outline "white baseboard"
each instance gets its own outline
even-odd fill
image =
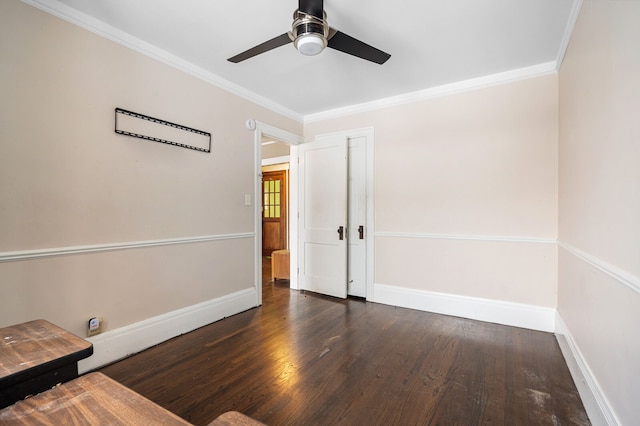
[[[560,347],[591,423],[595,426],[616,426],[620,424],[598,384],[593,374],[587,364],[563,319],[558,312],[556,315],[556,338]]]
[[[90,357],[79,362],[79,374],[84,373],[118,360],[185,333],[227,317],[247,310],[256,306],[257,295],[255,288],[250,288],[235,293],[170,312],[136,323],[100,334],[86,339],[93,344],[94,354]]]
[[[375,284],[374,291],[375,302],[436,313],[513,326],[548,332],[555,332],[555,308],[546,307],[472,297],[447,294],[380,284]]]

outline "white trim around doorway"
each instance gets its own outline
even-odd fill
[[[254,168],[255,172],[254,187],[254,228],[255,232],[254,257],[255,261],[254,272],[254,279],[258,307],[262,304],[262,234],[261,230],[262,222],[261,200],[262,194],[262,153],[261,144],[263,135],[287,144],[291,147],[289,158],[290,165],[289,176],[290,182],[289,213],[289,239],[291,272],[290,281],[291,288],[298,289],[297,272],[297,250],[293,248],[297,247],[298,233],[297,229],[298,225],[297,213],[298,209],[297,186],[298,175],[297,160],[297,146],[305,142],[303,137],[262,122],[256,121],[256,126],[254,132]]]
[[[291,267],[290,280],[290,288],[298,290],[298,254],[297,250],[298,230],[298,146],[306,141],[303,137],[262,122],[257,121],[254,133],[254,158],[256,175],[254,185],[254,200],[260,200],[262,195],[261,180],[262,174],[261,145],[262,137],[266,136],[278,140],[291,146],[289,161],[290,165],[289,232],[290,262]],[[374,245],[375,239],[374,210],[374,158],[374,127],[363,128],[332,133],[342,135],[348,138],[366,137],[366,191],[367,209],[365,229],[367,233],[367,239],[366,254],[367,258],[366,273],[366,299],[374,302]],[[262,258],[261,207],[260,203],[254,202],[254,218],[255,242],[254,248],[255,268],[255,276],[254,280],[257,294],[257,305],[262,305]]]

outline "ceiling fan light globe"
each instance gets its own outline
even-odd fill
[[[326,46],[326,42],[321,36],[314,34],[307,34],[300,36],[296,39],[295,44],[298,51],[304,55],[309,56],[313,56],[319,54]]]

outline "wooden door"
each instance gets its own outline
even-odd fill
[[[341,136],[331,136],[323,138],[318,138],[315,142],[299,145],[299,244],[298,257],[300,288],[336,297],[346,298],[347,292],[347,139]]]
[[[287,194],[288,190],[287,179],[287,171],[280,171],[264,172],[262,182],[263,197],[262,202],[262,252],[263,256],[269,256],[273,250],[287,249]]]

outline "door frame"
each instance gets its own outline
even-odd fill
[[[290,146],[289,205],[289,238],[290,260],[290,288],[298,290],[298,222],[298,146],[306,141],[304,137],[256,120],[256,126],[254,132],[254,169],[256,174],[254,181],[254,200],[259,200],[262,196],[262,171],[261,144],[263,136],[273,138]],[[362,137],[366,138],[366,220],[365,226],[366,238],[366,300],[375,302],[374,287],[374,256],[375,236],[374,213],[375,200],[374,173],[374,140],[375,135],[373,127],[356,129],[329,133],[316,136],[335,135],[342,135],[348,138]],[[254,202],[254,257],[255,261],[254,272],[254,283],[257,295],[257,306],[262,305],[262,237],[261,232],[262,220],[261,203]]]
[[[262,239],[262,256],[266,255],[264,244],[265,228],[265,222],[277,222],[279,227],[278,242],[275,250],[288,249],[289,209],[288,203],[289,201],[289,170],[287,169],[268,171],[262,171],[263,188],[261,201],[263,206],[265,205],[265,189],[264,191],[265,176],[269,177],[272,176],[278,177],[280,182],[279,195],[279,217],[273,217],[270,216],[265,218],[265,211],[262,212],[262,231],[261,235]],[[287,155],[287,164],[290,161]]]
[[[297,246],[298,234],[298,198],[297,194],[298,188],[298,146],[304,142],[303,137],[257,120],[254,132],[254,169],[256,174],[254,181],[254,257],[255,261],[254,270],[254,284],[257,296],[257,306],[262,306],[262,204],[257,201],[262,199],[262,141],[263,137],[273,138],[290,146],[289,167],[289,218],[288,225],[289,229],[290,269],[290,282],[291,288],[298,288],[297,273],[297,249],[293,249],[293,241]]]

